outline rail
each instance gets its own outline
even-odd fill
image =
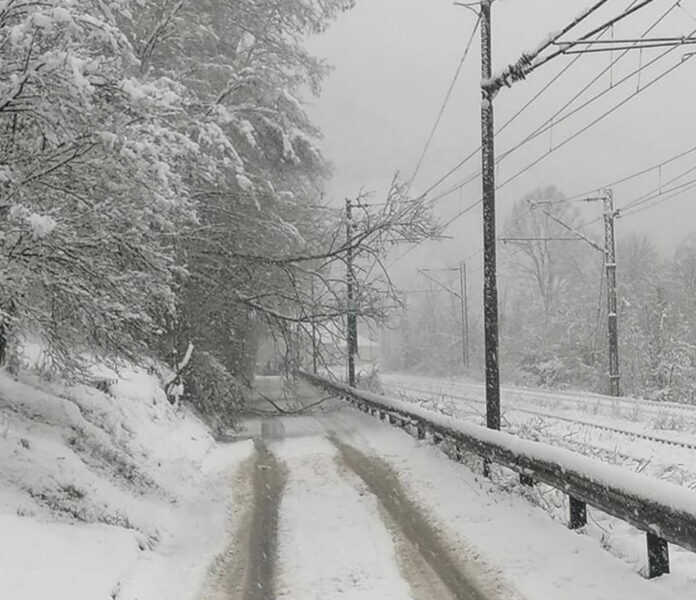
[[[641,439],[665,445],[696,451],[696,444],[689,443],[635,431],[625,430],[580,419],[572,418],[526,408],[513,407],[502,405],[506,412],[520,413],[569,423],[585,427],[601,430],[636,439]],[[449,392],[439,392],[398,385],[388,385],[387,388],[398,392],[402,391],[453,399],[476,405],[485,405],[485,399],[473,399],[462,395]]]
[[[696,553],[696,493],[683,487],[600,462],[570,451],[459,421],[451,417],[402,403],[397,400],[354,388],[308,373],[300,372],[301,376],[311,383],[349,402],[364,411],[402,427],[415,427],[419,439],[425,439],[429,433],[436,442],[448,440],[457,447],[458,453],[465,450],[480,456],[486,462],[500,464],[520,474],[521,481],[528,485],[541,481],[569,495],[569,528],[576,529],[587,524],[587,504],[630,524],[646,533],[649,579],[669,572],[669,542]]]

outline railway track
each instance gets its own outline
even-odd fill
[[[521,388],[507,388],[502,390],[505,393],[525,396],[536,399],[546,399],[576,404],[590,400],[607,408],[612,408],[620,406],[630,409],[638,408],[643,409],[653,408],[664,411],[666,409],[677,411],[696,420],[696,405],[676,402],[639,399],[627,397],[614,397],[583,391],[581,397],[578,392],[532,390]],[[436,385],[456,389],[468,388],[474,390],[481,391],[486,388],[482,384],[463,382],[437,381]]]
[[[532,415],[546,419],[550,419],[613,433],[636,439],[643,439],[652,442],[696,451],[696,444],[673,440],[639,432],[625,430],[588,421],[548,413],[531,409],[505,406],[505,411]],[[441,392],[399,385],[387,385],[385,389],[391,389],[398,392],[415,393],[454,399],[477,405],[485,405],[485,401],[447,392]]]

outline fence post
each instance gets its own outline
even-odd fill
[[[569,508],[570,512],[569,527],[571,529],[577,529],[587,525],[587,510],[586,503],[571,496],[569,496]]]
[[[648,568],[648,577],[649,579],[670,573],[668,544],[666,540],[652,533],[647,532]]]

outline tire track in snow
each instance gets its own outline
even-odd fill
[[[234,490],[236,503],[248,506],[235,532],[231,532],[231,538],[226,550],[211,566],[207,584],[199,600],[275,600],[276,596],[274,588],[277,557],[278,524],[280,503],[287,478],[287,470],[268,449],[263,439],[254,438],[256,454],[239,475],[245,477],[249,490]],[[262,437],[282,437],[282,423],[262,423]]]
[[[274,586],[277,552],[278,524],[280,502],[287,478],[287,470],[268,449],[263,441],[257,438],[254,442],[258,455],[253,484],[254,494],[254,510],[252,518],[249,543],[248,564],[244,600],[275,600]],[[264,422],[262,430],[265,438],[270,431],[275,436],[275,431],[269,430]]]
[[[270,447],[288,469],[288,483],[281,503],[276,598],[291,600],[422,600],[423,596],[412,596],[409,585],[399,568],[393,537],[383,522],[378,499],[369,492],[356,475],[338,464],[338,449],[326,439],[326,431],[313,417],[283,419],[288,436]],[[450,596],[429,595],[427,600],[450,600]]]
[[[398,530],[397,534],[403,536],[427,564],[447,590],[448,596],[460,600],[486,600],[487,597],[474,581],[473,574],[466,573],[450,551],[447,543],[423,514],[419,506],[410,499],[393,470],[383,461],[377,457],[365,455],[355,448],[339,440],[334,434],[329,439],[338,448],[340,460],[365,483],[371,493],[377,497],[388,516]],[[424,578],[426,585],[433,585],[426,573],[405,573],[414,591],[423,585]],[[413,566],[413,552],[409,552],[410,556],[405,557],[407,565]],[[425,594],[418,597],[438,597],[427,594],[433,590],[424,590]]]

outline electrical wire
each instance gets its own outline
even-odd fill
[[[613,88],[629,80],[677,48],[676,46],[662,53],[651,61],[641,66],[611,87],[600,92],[572,111],[561,117],[562,113],[628,54],[629,50],[625,50],[601,71],[548,119],[520,142],[497,157],[498,162],[502,161],[514,152],[567,119],[613,90]],[[578,53],[573,60],[543,88],[540,92],[497,131],[496,135],[500,133],[535,101],[569,68],[583,55]],[[427,195],[463,166],[481,150],[481,146],[479,146],[427,189],[420,197]],[[481,172],[479,170],[469,175],[466,179],[436,196],[431,202],[435,202],[464,187],[478,178]],[[678,0],[652,23],[643,33],[640,39],[642,39],[655,29],[668,15],[680,5],[680,0]],[[630,11],[635,5],[638,0],[632,0],[625,12]],[[600,36],[604,34],[606,30],[599,32]]]
[[[678,63],[674,65],[651,80],[643,87],[637,90],[603,113],[588,124],[573,134],[566,138],[560,143],[509,177],[500,184],[500,187],[504,187],[535,166],[551,154],[563,147],[590,129],[620,108],[671,73],[689,61],[694,56],[691,55],[684,58]]]
[[[567,52],[567,50],[577,45],[590,38],[599,32],[604,31],[622,20],[653,2],[655,0],[644,0],[637,5],[633,5],[622,13],[587,33],[577,40],[573,42],[569,42],[564,48],[556,51],[534,62],[525,72],[526,76],[531,73],[551,60],[556,57]]]
[[[497,165],[512,154],[527,144],[579,112],[605,95],[651,66],[662,58],[675,50],[679,46],[674,46],[633,71],[611,86],[596,94],[571,111],[565,114],[562,113],[569,107],[620,61],[626,56],[628,50],[623,51],[617,58],[613,59],[609,65],[601,70],[593,79],[582,88],[568,101],[540,126],[518,143],[496,157]],[[469,184],[480,176],[481,170],[470,175],[463,181],[451,188],[439,194],[433,202],[443,198]],[[646,36],[656,27],[679,5],[679,0],[664,13],[641,35],[641,39]],[[579,53],[576,59],[583,55]]]
[[[619,210],[623,211],[627,211],[648,201],[656,197],[655,194],[660,195],[664,193],[664,187],[677,181],[687,175],[696,171],[696,165],[694,165],[679,174],[664,182],[663,182],[657,187],[629,202]]]
[[[529,100],[517,111],[510,117],[496,130],[495,135],[499,135],[505,130],[531,106],[582,57],[578,55],[566,65],[551,79]],[[419,197],[425,197],[445,181],[481,151],[481,145],[467,155],[448,171],[427,188]],[[631,9],[639,0],[632,0],[629,4],[626,10]],[[597,39],[601,38],[606,32],[605,30],[597,34]]]
[[[563,147],[590,129],[650,87],[688,61],[694,55],[690,55],[683,58],[680,62],[661,73],[646,84],[625,98],[585,126],[561,142],[495,187],[497,191],[507,185],[538,164],[551,154]],[[480,147],[468,155],[456,168],[452,169],[421,195],[423,198],[454,172],[480,151]],[[480,198],[457,213],[443,224],[443,230],[483,202]],[[472,181],[476,180],[481,173],[471,175],[462,183],[438,195],[429,201],[432,203],[460,189]],[[573,97],[561,110],[562,112],[612,66],[629,51],[625,51],[607,67],[578,94]],[[678,0],[647,29],[641,37],[644,37],[665,19],[675,8],[680,6],[680,0]],[[649,2],[644,2],[639,6],[635,6],[637,0],[634,0],[622,15],[626,15],[638,8],[641,8]],[[544,91],[566,71],[562,71],[541,90]],[[390,264],[394,264],[403,258],[413,250],[414,246]],[[654,61],[641,66],[636,72],[639,72],[651,65]],[[518,117],[524,111],[518,111],[512,118],[510,122]],[[660,55],[658,59],[675,49],[671,48]],[[564,116],[562,120],[566,119],[577,111],[576,110]],[[604,30],[597,29],[590,33],[594,35]],[[690,33],[688,37],[694,36],[695,30]],[[578,59],[582,55],[578,55],[572,62]]]
[[[685,151],[679,153],[665,160],[606,184],[572,196],[563,200],[565,202],[570,202],[582,199],[602,189],[611,188],[620,185],[672,163],[679,159],[696,152],[696,144]]]
[[[696,178],[695,178],[673,187],[659,192],[644,198],[639,202],[634,202],[632,206],[624,211],[622,208],[619,212],[621,216],[627,216],[639,212],[635,209],[653,200],[659,199],[668,194],[671,194],[669,196],[660,200],[660,202],[654,203],[648,206],[653,206],[672,198],[675,197],[671,192],[678,192],[679,195],[692,188],[696,183]]]
[[[412,184],[419,172],[442,119],[447,106],[451,98],[453,92],[471,48],[475,35],[480,25],[481,17],[479,15],[472,30],[463,54],[460,60],[452,80],[446,93],[445,97],[433,126],[420,156],[413,174],[410,179],[409,186]]]

